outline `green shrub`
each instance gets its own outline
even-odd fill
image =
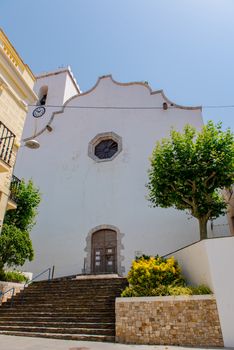
[[[146,296],[147,294],[147,293],[144,288],[143,288],[140,286],[133,286],[135,287],[130,286],[128,288],[127,286],[123,292],[122,292],[121,296],[124,297],[135,297]]]
[[[165,296],[169,295],[168,292],[168,286],[163,285],[159,285],[158,287],[151,289],[150,294],[147,296]]]
[[[168,286],[168,295],[174,296],[183,295],[191,295],[193,294],[192,289],[188,286]]]
[[[212,294],[212,292],[208,286],[204,285],[200,285],[195,287],[194,286],[190,286],[190,289],[191,287],[193,293],[191,294],[198,295]]]
[[[22,272],[16,271],[8,271],[4,272],[1,272],[0,276],[0,280],[10,282],[14,282],[23,283],[28,281],[28,278],[21,273]]]
[[[183,284],[184,280],[181,274],[180,268],[176,260],[172,257],[166,259],[158,256],[152,257],[143,256],[133,261],[132,266],[128,274],[128,280],[130,285],[134,286],[139,285],[146,289],[152,289],[157,287],[161,285],[169,285],[176,282],[176,284]]]
[[[187,295],[206,294],[210,294],[211,290],[206,286],[202,285],[197,287],[187,286],[181,272],[181,270],[176,260],[172,257],[166,259],[158,256],[154,257],[150,257],[143,254],[141,257],[137,257],[132,263],[131,269],[128,274],[128,279],[129,285],[121,294],[122,297],[135,297],[148,296]]]

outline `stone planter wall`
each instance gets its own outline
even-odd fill
[[[182,272],[189,284],[194,285],[204,284],[210,287],[210,288],[215,294],[221,327],[224,341],[224,346],[230,348],[230,347],[234,348],[234,333],[233,329],[234,321],[234,279],[232,278],[233,272],[234,242],[234,236],[230,237],[226,237],[210,239],[206,239],[172,253],[182,268]]]
[[[8,282],[0,281],[0,291],[3,293],[10,289],[14,287],[15,288],[14,295],[21,291],[20,290],[24,288],[24,284],[20,283]],[[12,291],[8,292],[10,293],[7,293],[0,297],[0,306],[3,302],[7,301],[8,298],[11,298],[12,294]]]
[[[138,344],[150,344],[167,345],[221,347],[223,346],[223,340],[216,303],[214,296],[209,295],[199,296],[180,296],[125,298],[116,298],[116,342]]]

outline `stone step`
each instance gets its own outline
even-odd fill
[[[93,289],[101,289],[99,290],[108,289],[110,290],[125,287],[125,284],[120,284],[98,285],[82,285],[78,283],[76,284],[61,284],[63,285],[48,283],[45,285],[33,285],[35,284],[30,285],[30,288],[34,290],[57,289],[55,288],[66,289],[79,289],[84,290],[88,288]],[[28,287],[24,288],[27,289]]]
[[[44,326],[46,327],[24,326],[1,326],[0,324],[0,333],[1,331],[20,332],[27,332],[48,333],[57,333],[64,334],[62,333],[71,334],[83,334],[100,335],[104,335],[115,336],[115,329],[95,328],[88,328],[68,327],[64,327],[64,328],[60,326],[56,327]]]
[[[33,286],[33,288],[44,288],[51,287],[51,288],[59,286],[62,287],[75,287],[79,286],[82,288],[88,287],[92,288],[104,287],[116,287],[121,286],[126,284],[126,280],[124,280],[120,282],[113,281],[105,282],[100,281],[100,283],[94,283],[90,281],[91,282],[83,283],[82,282],[75,280],[74,282],[74,280],[63,282],[59,282],[52,280],[51,281],[47,281],[42,283],[40,282],[34,282],[27,284],[26,283],[26,287],[31,286],[29,287]]]
[[[53,298],[53,300],[68,300],[70,299],[84,301],[90,300],[88,301],[96,300],[98,301],[113,300],[117,297],[115,296],[122,294],[119,292],[115,292],[117,293],[109,294],[88,294],[84,295],[80,294],[56,293],[58,294],[52,293],[36,294],[19,294],[14,297],[14,300],[19,301],[23,299],[29,299],[29,298],[33,300],[43,300],[48,299],[46,300]]]
[[[54,288],[54,290],[52,289],[36,290],[38,289],[33,290],[29,289],[25,289],[24,291],[20,292],[26,295],[38,295],[51,294],[60,295],[58,294],[67,295],[86,295],[87,292],[88,294],[89,295],[115,295],[115,293],[121,293],[121,291],[125,288],[107,289],[108,288],[102,289],[98,288],[95,290],[96,289],[90,290],[85,289],[83,290],[78,288],[74,288],[64,289]]]
[[[73,340],[88,341],[112,342],[115,342],[115,336],[100,335],[84,334],[74,335],[76,334],[67,334],[61,333],[63,334],[53,333],[48,333],[30,332],[2,331],[0,331],[0,334],[30,337],[39,337],[57,339]]]
[[[57,290],[56,292],[51,290],[49,291],[44,291],[39,293],[30,291],[28,292],[21,292],[15,297],[19,298],[19,296],[23,295],[26,297],[40,298],[46,295],[49,297],[54,296],[58,298],[71,297],[75,297],[86,298],[90,297],[91,298],[95,297],[100,298],[105,298],[112,297],[116,295],[120,295],[122,291],[122,290],[113,291],[107,292],[98,291],[94,292],[94,290],[92,293],[86,290],[85,292],[76,292],[76,293],[68,291],[69,290],[61,291]]]
[[[63,302],[63,304],[68,303],[66,304],[85,305],[89,306],[96,305],[102,305],[109,306],[109,305],[113,306],[115,302],[115,298],[113,297],[92,299],[90,298],[84,298],[86,299],[78,298],[59,298],[53,297],[51,299],[55,305],[56,304]],[[50,303],[50,298],[32,298],[28,297],[26,298],[14,298],[14,305],[17,305],[25,303],[38,304],[44,304],[49,302]]]
[[[75,278],[67,280],[57,279],[56,278],[54,279],[49,280],[47,279],[39,281],[34,281],[33,284],[37,285],[44,285],[48,283],[48,282],[52,284],[67,284],[71,283],[76,284],[91,285],[95,284],[95,285],[99,284],[103,285],[114,284],[118,284],[125,283],[126,281],[125,277],[121,277],[117,278],[108,278],[104,279],[100,278],[84,279],[77,279]]]
[[[82,295],[87,293],[91,295],[97,295],[95,294],[102,295],[100,294],[107,295],[111,295],[116,293],[117,292],[121,292],[124,288],[125,287],[113,288],[102,288],[104,289],[98,288],[89,289],[85,288],[83,289],[73,287],[75,288],[57,288],[37,289],[33,289],[35,290],[29,289],[25,289],[24,292],[26,294],[34,294],[38,295],[47,293],[64,294],[70,294],[70,295],[74,294],[78,295]]]
[[[8,305],[3,305],[1,309],[0,308],[0,313],[6,310],[8,311],[6,312],[12,312],[16,310],[17,308],[17,312],[23,310],[27,309],[28,310],[41,310],[42,307],[43,309],[44,310],[48,309],[61,310],[59,309],[66,310],[76,310],[79,312],[88,311],[90,312],[96,310],[94,311],[100,312],[114,310],[115,308],[114,304],[109,304],[105,305],[104,303],[100,304],[93,304],[71,303],[53,303],[49,303],[47,300],[47,303],[33,303],[35,304],[27,303],[13,303],[13,306],[11,307],[7,304]]]
[[[55,311],[51,309],[50,310],[46,309],[48,310],[39,311],[31,310],[25,310],[24,313],[19,312],[3,313],[0,314],[0,318],[3,319],[3,317],[7,317],[12,319],[17,316],[21,317],[21,316],[26,318],[47,317],[52,317],[56,318],[61,317],[75,317],[78,319],[86,320],[89,322],[91,318],[92,319],[96,319],[105,321],[111,319],[113,320],[115,317],[115,312],[111,310],[112,311],[108,313],[107,311],[103,312],[97,312],[95,311],[91,313],[92,312],[81,312],[73,311],[75,312],[70,312],[70,310],[55,310]]]
[[[113,322],[109,322],[103,323],[105,322],[99,323],[85,322],[64,322],[62,321],[58,322],[54,322],[54,319],[47,319],[44,321],[38,322],[40,321],[34,321],[28,322],[24,320],[20,321],[12,320],[14,321],[7,321],[7,326],[11,326],[28,327],[26,326],[33,327],[38,327],[36,328],[43,327],[50,327],[71,328],[78,328],[99,329],[97,328],[104,329],[115,329],[115,323]],[[6,326],[6,322],[4,321],[0,321],[0,325],[2,326]]]
[[[76,310],[62,310],[64,309],[57,310],[53,310],[53,307],[52,309],[48,309],[41,311],[40,310],[36,311],[32,309],[33,310],[24,310],[21,312],[16,311],[18,310],[13,310],[10,312],[7,311],[6,313],[0,313],[0,317],[2,318],[2,316],[6,315],[9,317],[14,317],[20,314],[21,316],[26,317],[30,317],[42,316],[42,315],[46,316],[50,316],[59,317],[63,315],[66,316],[75,316],[80,318],[84,318],[87,317],[87,319],[92,318],[97,318],[101,319],[108,318],[108,317],[112,318],[116,315],[114,310],[102,312],[94,312],[86,311],[80,312]]]
[[[96,305],[100,306],[101,305],[105,305],[106,307],[115,305],[115,298],[118,296],[99,299],[100,298],[95,299],[95,297],[91,298],[87,298],[83,299],[74,297],[72,298],[55,298],[51,297],[41,299],[37,298],[29,298],[31,297],[25,298],[14,298],[13,300],[13,304],[16,305],[25,304],[29,303],[33,305],[40,304],[51,304],[53,303],[54,305],[59,304],[67,304],[80,305],[91,306]],[[9,298],[8,303],[9,304],[11,304]],[[7,305],[4,302],[2,306]]]
[[[47,282],[47,284],[36,284],[34,283],[30,285],[31,288],[35,290],[38,289],[38,290],[59,288],[62,289],[68,289],[66,288],[73,289],[81,289],[83,290],[87,288],[96,289],[94,288],[101,289],[112,289],[121,288],[125,286],[127,284],[123,283],[105,284],[106,285],[100,284],[89,284],[87,283],[86,285],[78,283],[74,283],[58,284],[50,282],[51,283]]]
[[[93,316],[87,317],[83,317],[64,315],[56,316],[49,314],[51,315],[39,315],[35,314],[37,315],[21,316],[14,315],[13,317],[5,316],[1,316],[1,320],[7,323],[10,321],[15,322],[13,321],[20,322],[18,321],[33,322],[54,322],[58,323],[63,322],[87,323],[97,323],[95,324],[104,323],[114,323],[116,318],[112,317],[91,317]]]
[[[13,308],[10,301],[4,303],[0,310],[0,334],[6,334],[28,336],[56,338],[57,339],[69,339],[99,341],[115,341],[115,299],[126,286],[126,279],[113,279],[72,280],[54,280],[48,283],[48,281],[42,281],[31,284],[25,290],[14,297]]]
[[[20,304],[18,305],[13,305],[12,309],[9,305],[7,306],[3,306],[0,310],[0,314],[5,313],[10,313],[27,311],[35,311],[35,312],[39,311],[39,313],[42,309],[44,310],[53,311],[51,310],[60,311],[69,311],[69,312],[73,310],[78,313],[81,312],[93,312],[91,311],[103,313],[104,312],[109,312],[110,310],[114,310],[114,306],[102,305],[87,306],[83,305],[63,304],[65,305],[57,304]]]
[[[104,312],[98,312],[94,310],[94,312],[86,311],[81,312],[77,311],[67,310],[59,309],[61,310],[46,309],[40,312],[38,309],[38,311],[32,310],[28,309],[30,310],[24,310],[24,313],[15,311],[10,313],[1,313],[0,316],[1,319],[4,315],[12,318],[20,314],[21,315],[25,317],[49,316],[59,317],[63,316],[66,317],[71,316],[80,318],[84,319],[97,318],[101,320],[102,319],[110,318],[114,319],[115,315],[115,311],[111,309],[111,312],[106,311]]]
[[[106,282],[100,281],[100,283],[95,283],[91,282],[83,283],[79,281],[67,281],[62,283],[55,281],[51,280],[53,281],[46,281],[45,283],[37,282],[26,284],[26,288],[29,286],[33,288],[55,288],[59,286],[60,288],[64,288],[68,287],[70,288],[74,287],[87,288],[110,288],[114,287],[115,288],[117,287],[126,285],[126,280],[124,280],[120,282],[112,281]]]
[[[36,302],[32,302],[31,300],[27,301],[23,301],[23,303],[19,302],[13,302],[12,306],[10,302],[4,303],[2,307],[0,308],[0,312],[4,310],[13,310],[15,309],[20,310],[27,307],[37,309],[38,309],[42,307],[48,308],[46,307],[53,307],[56,309],[62,307],[68,309],[68,308],[73,309],[71,308],[78,309],[91,309],[89,310],[97,309],[95,310],[103,309],[107,310],[114,309],[115,307],[115,303],[108,303],[102,302],[94,304],[95,303],[85,303],[79,302],[75,303],[71,301],[67,302],[60,302],[50,303],[49,301],[45,301],[44,303],[40,301]]]

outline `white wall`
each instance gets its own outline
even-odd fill
[[[214,288],[210,268],[209,259],[208,259],[206,247],[204,243],[206,241],[201,241],[197,243],[189,246],[176,252],[172,254],[179,263],[182,268],[182,272],[185,277],[187,281],[193,285],[197,285],[202,284],[208,285],[213,292]]]
[[[195,219],[189,219],[185,213],[171,209],[151,208],[146,199],[147,193],[146,187],[150,156],[157,140],[169,136],[171,126],[181,131],[187,122],[199,129],[202,125],[201,111],[181,108],[143,110],[125,109],[84,109],[68,108],[72,106],[95,106],[144,107],[161,106],[166,101],[160,92],[152,94],[147,86],[136,84],[125,85],[114,83],[110,77],[103,77],[92,91],[74,97],[66,106],[63,113],[56,114],[51,124],[53,131],[50,133],[46,131],[37,138],[41,145],[40,149],[32,151],[23,146],[16,169],[16,176],[34,179],[35,184],[39,185],[42,197],[37,223],[32,233],[33,243],[36,250],[36,259],[25,268],[37,273],[54,263],[57,275],[81,273],[85,256],[86,239],[90,230],[100,225],[115,225],[123,235],[122,242],[123,247],[121,254],[124,258],[122,265],[127,273],[136,251],[141,251],[146,254],[165,254],[199,239],[198,225]],[[97,134],[104,132],[114,132],[122,137],[123,151],[112,161],[97,163],[88,156],[88,144]],[[65,89],[62,83],[56,84],[52,81],[54,89]],[[30,113],[26,124],[31,126],[34,122]],[[47,123],[49,119],[49,114],[40,121],[41,125]],[[31,137],[30,130],[26,127],[24,137]],[[55,90],[54,95],[59,97],[62,93]],[[50,77],[47,81],[50,90]]]
[[[234,299],[234,287],[233,268],[234,246],[234,237],[224,237],[220,238],[208,239],[197,243],[181,250],[173,255],[178,261],[181,264],[184,274],[190,283],[195,284],[207,284],[213,291],[216,297],[220,320],[224,341],[224,345],[227,347],[234,347]]]

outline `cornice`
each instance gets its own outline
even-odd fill
[[[29,74],[33,81],[35,81],[36,78],[35,77],[28,65],[24,63],[24,62],[6,35],[2,29],[0,27],[0,39],[4,44],[4,45],[9,52],[12,57],[21,67],[21,69],[24,68],[28,73]]]
[[[19,106],[21,108],[26,112],[28,111],[27,106],[24,102],[24,101],[19,98],[15,93],[13,89],[1,78],[1,75],[0,77],[0,90],[4,90],[5,89],[11,96],[14,100]]]
[[[14,65],[7,57],[4,53],[2,48],[0,46],[0,64],[2,67],[2,69],[6,75],[9,79],[9,80],[13,82],[20,93],[24,99],[28,99],[30,103],[34,103],[37,99],[37,96],[34,91],[30,87],[25,80],[22,75]]]

